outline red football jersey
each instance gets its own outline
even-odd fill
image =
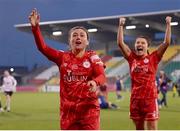
[[[32,27],[32,29],[38,49],[50,60],[56,63],[59,68],[60,72],[60,88],[61,108],[61,112],[70,112],[72,111],[75,113],[81,113],[81,110],[84,110],[84,105],[93,105],[99,109],[99,104],[97,98],[97,96],[95,92],[90,92],[87,83],[90,80],[95,80],[98,86],[104,83],[105,81],[104,65],[101,60],[98,56],[94,51],[86,51],[83,57],[81,58],[77,58],[71,51],[63,52],[65,51],[56,50],[48,46],[45,43],[42,36],[38,25],[37,27]],[[66,115],[67,118],[72,116],[68,116],[68,113]],[[88,115],[92,115],[94,114],[90,114]]]
[[[144,57],[143,58],[138,56],[132,51],[130,55],[127,59],[130,67],[131,85],[131,98],[141,99],[148,98],[157,98],[157,89],[155,83],[155,78],[158,66],[159,61],[160,63],[161,58],[158,56],[157,51],[155,51],[152,53]]]

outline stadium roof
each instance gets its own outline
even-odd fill
[[[117,32],[118,26],[118,22],[120,17],[125,17],[127,18],[126,25],[127,26],[133,25],[137,27],[134,29],[125,29],[125,33],[127,40],[131,38],[131,39],[136,37],[137,36],[141,35],[145,35],[149,36],[152,40],[155,40],[157,35],[156,34],[160,33],[160,34],[165,32],[165,20],[166,16],[172,16],[172,22],[177,22],[172,28],[173,40],[174,40],[179,43],[180,43],[180,10],[167,10],[165,11],[158,11],[142,13],[126,14],[117,15],[113,16],[97,17],[92,18],[74,19],[63,20],[55,21],[51,21],[41,22],[40,25],[43,36],[50,39],[57,41],[61,43],[67,43],[68,38],[68,31],[73,27],[78,25],[83,26],[88,29],[97,29],[97,32],[94,32],[90,33],[91,44],[91,48],[96,49],[100,49],[113,46],[116,47],[111,43],[116,43]],[[27,23],[25,24],[21,24],[15,25],[16,28],[21,31],[31,33],[30,26],[31,25]],[[56,31],[61,31],[62,34],[57,36],[56,36],[52,34]]]

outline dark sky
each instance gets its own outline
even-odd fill
[[[0,66],[28,66],[30,69],[34,64],[43,65],[48,65],[53,64],[47,60],[36,48],[34,44],[34,40],[31,34],[27,34],[19,31],[13,26],[16,24],[28,23],[28,16],[30,12],[33,8],[37,8],[40,13],[41,17],[41,21],[48,21],[61,20],[83,18],[96,17],[116,15],[132,14],[136,13],[156,11],[173,10],[180,9],[180,0],[148,0],[150,1],[144,0],[0,0]],[[47,43],[55,48],[60,49],[66,49],[66,46],[50,40],[46,40]]]

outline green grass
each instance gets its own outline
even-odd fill
[[[59,130],[59,97],[58,93],[14,93],[12,101],[11,112],[6,112],[0,113],[0,129],[27,130]],[[133,124],[129,117],[129,93],[123,92],[124,99],[118,102],[117,103],[115,93],[109,93],[109,100],[114,103],[120,106],[120,109],[114,110],[101,110],[101,129],[108,130],[124,130],[129,129],[127,130],[135,129]],[[163,107],[160,111],[159,129],[164,130],[180,130],[180,97],[172,98],[172,92],[168,92],[168,108]],[[5,104],[5,97],[1,94],[0,94],[3,104]]]
[[[58,106],[59,101],[59,97],[57,93],[15,93],[12,98],[11,112],[5,112],[0,114],[0,129],[24,129],[22,130],[31,129],[31,130],[38,129],[36,130],[43,129],[41,130],[49,129],[53,130],[54,129],[59,129],[59,104]],[[3,101],[3,103],[5,103],[4,101],[5,97],[2,97]]]

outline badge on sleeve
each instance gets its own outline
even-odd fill
[[[96,61],[100,61],[100,59],[98,55],[92,55],[90,58],[93,63],[98,62]]]

